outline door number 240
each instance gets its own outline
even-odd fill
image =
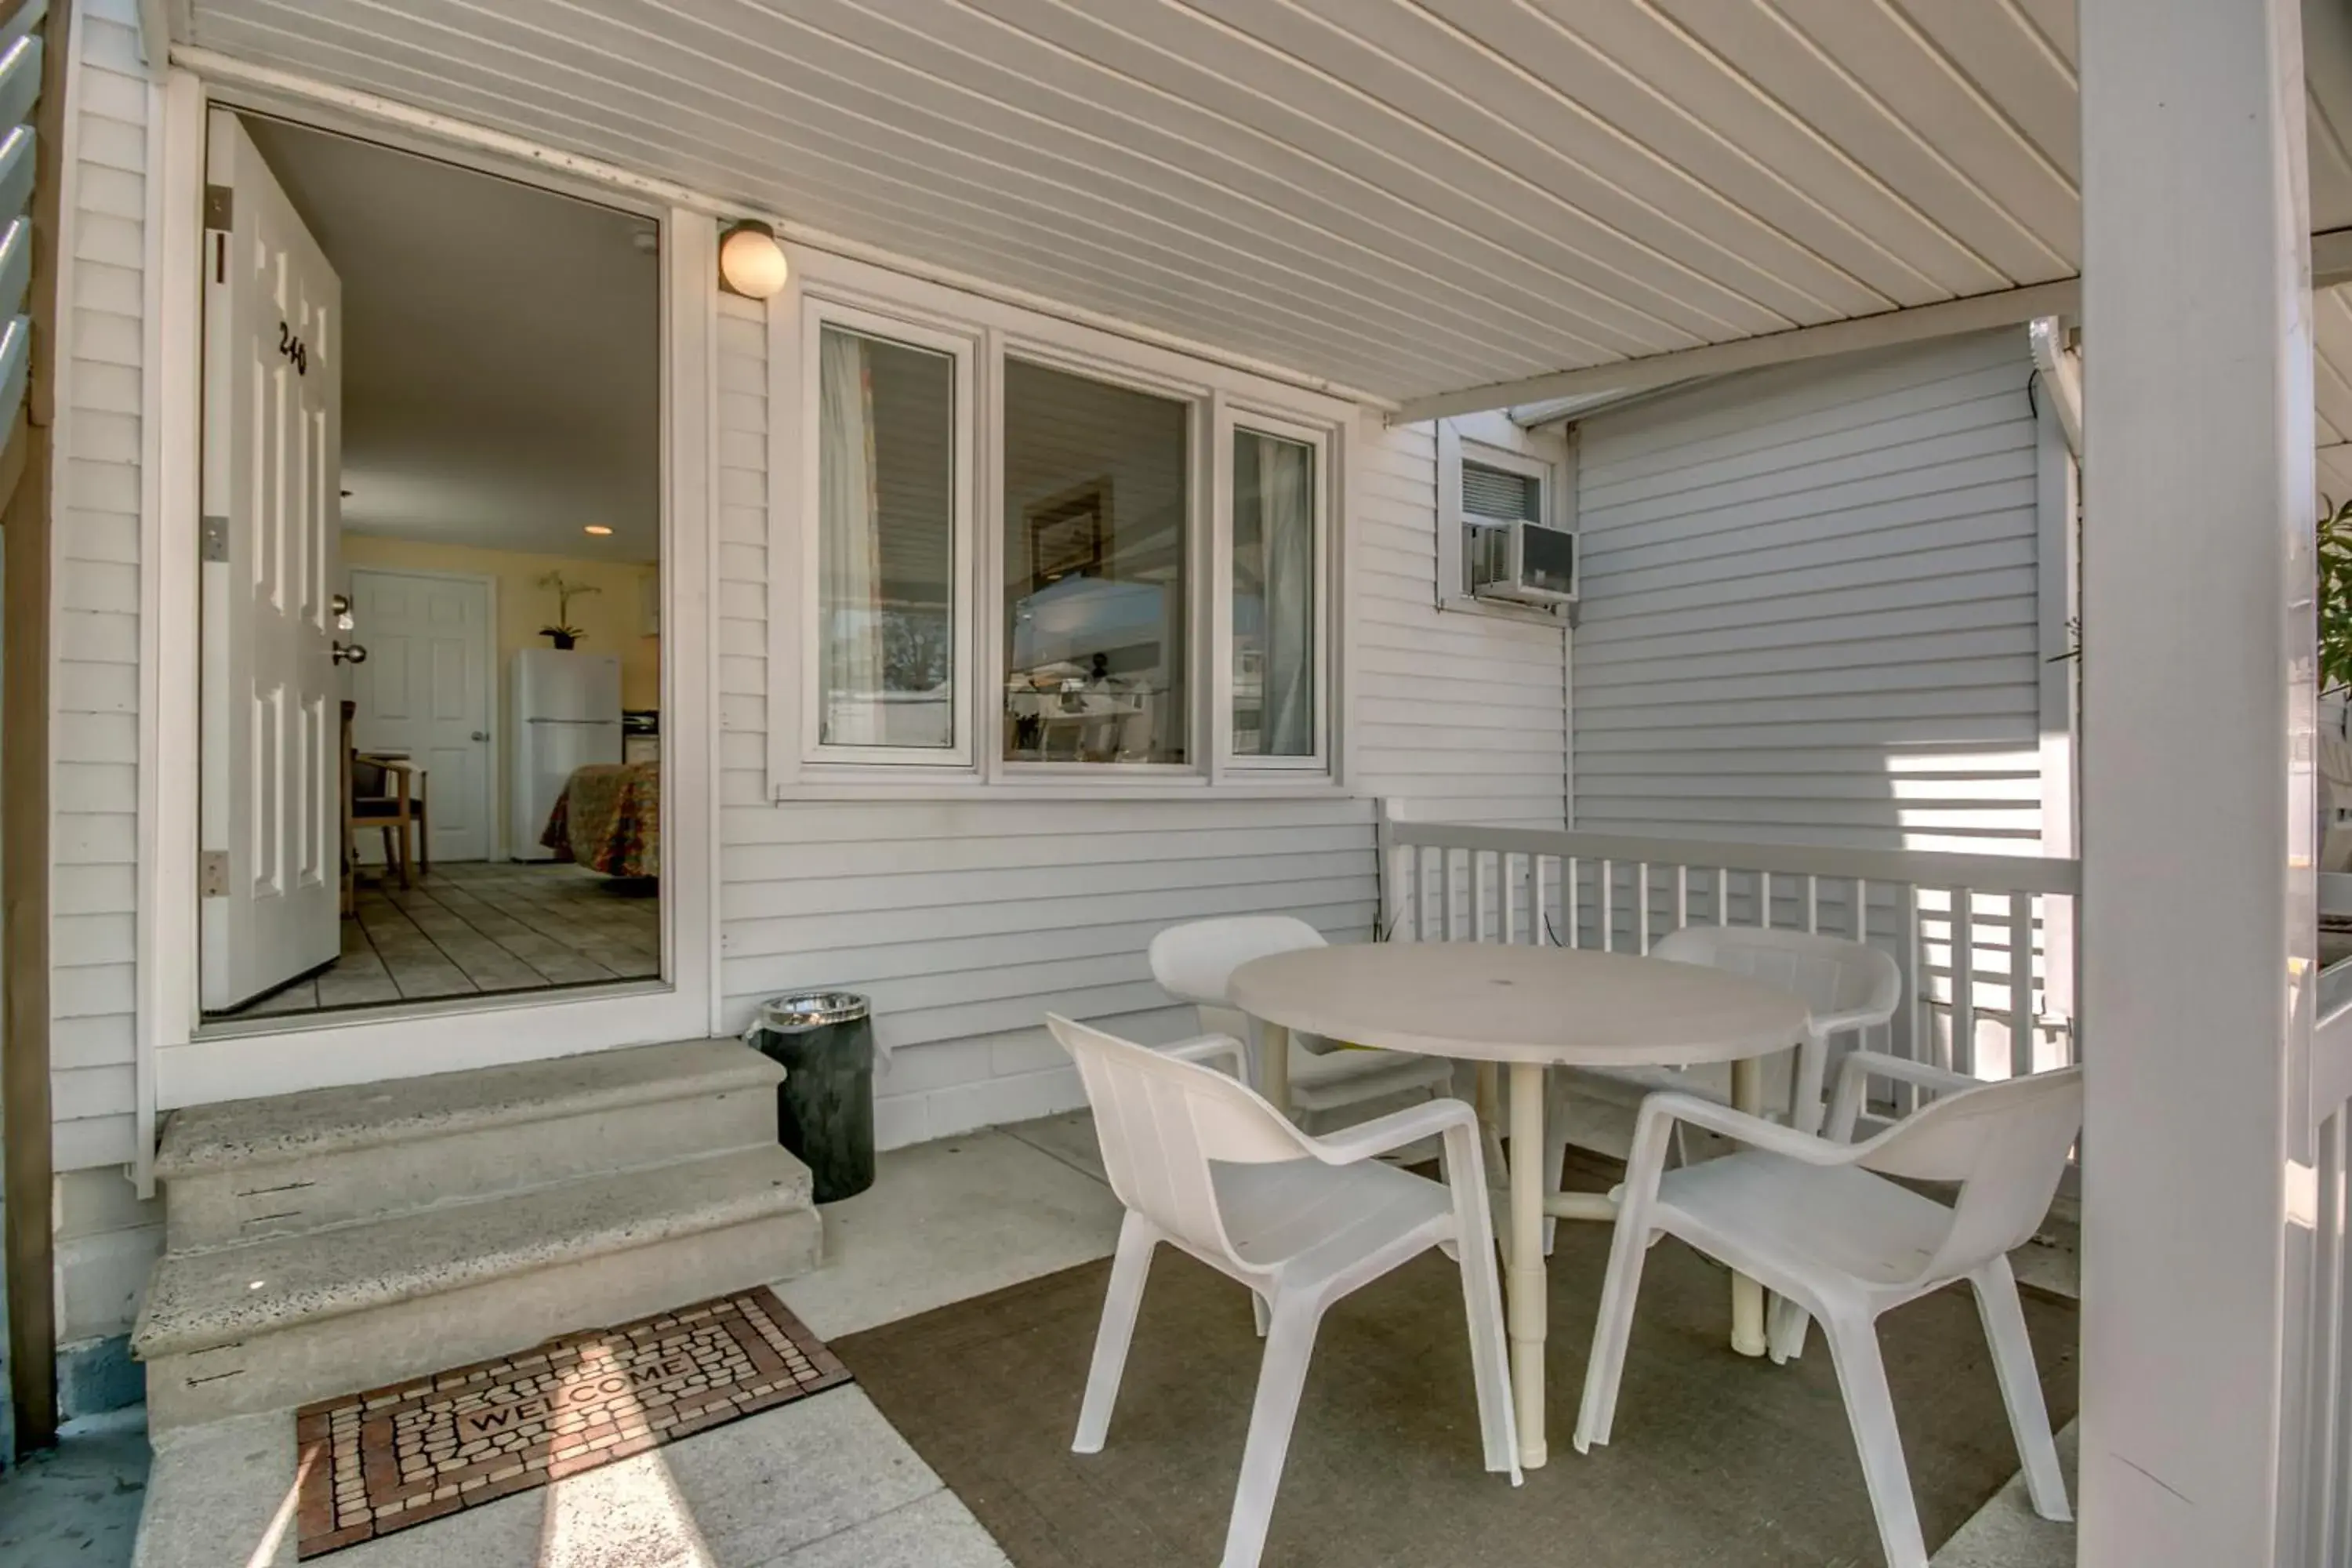
[[[292,363],[299,375],[307,375],[308,345],[303,340],[292,332],[288,322],[280,320],[278,352]]]

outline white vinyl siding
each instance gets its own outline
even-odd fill
[[[1436,610],[1433,599],[1437,505],[1434,442],[1427,427],[1389,431],[1368,411],[1345,434],[1343,553],[1353,610],[1334,650],[1345,704],[1334,714],[1352,754],[1349,793],[1137,800],[994,799],[772,803],[768,765],[771,407],[765,308],[722,293],[717,326],[717,606],[721,979],[728,1027],[740,1027],[760,998],[820,982],[866,992],[894,1060],[879,1079],[881,1139],[891,1146],[1076,1106],[1076,1075],[1041,1026],[1048,1008],[1104,1019],[1145,1038],[1176,1038],[1193,1026],[1150,982],[1144,954],[1151,934],[1172,921],[1234,912],[1292,911],[1341,941],[1368,937],[1376,917],[1375,799],[1396,796],[1423,816],[1559,826],[1564,815],[1565,654],[1560,629]],[[85,169],[104,166],[110,206],[79,215],[77,342],[70,370],[72,471],[89,500],[60,518],[62,617],[58,790],[60,1164],[130,1160],[135,898],[138,534],[142,129],[117,111],[145,113],[126,0],[103,0],[89,36],[94,62],[77,80]],[[163,787],[193,777],[183,758]]]
[[[2041,833],[2036,438],[2024,332],[2018,329],[1759,373],[1590,419],[1580,426],[1579,513],[1585,549],[1583,595],[1573,658],[1575,825],[1581,830],[1905,848],[2030,848]]]
[[[61,1172],[131,1161],[133,1153],[140,584],[146,155],[151,94],[140,57],[133,0],[84,0],[72,34],[80,66],[69,74],[64,237],[71,259],[63,313],[55,542],[57,661],[53,678],[52,1086],[56,1166]]]
[[[1557,828],[1564,825],[1567,744],[1566,636],[1559,626],[1434,605],[1440,567],[1437,451],[1433,427],[1420,425],[1386,432],[1369,416],[1362,424],[1349,527],[1356,596],[1354,663],[1350,671],[1358,782],[1366,793],[1399,799],[1418,819]]]
[[[1560,631],[1436,612],[1433,601],[1436,507],[1433,441],[1426,429],[1386,432],[1370,416],[1360,424],[1350,548],[1356,559],[1357,649],[1349,675],[1359,746],[1354,798],[764,803],[756,659],[725,658],[722,928],[728,1023],[740,1026],[762,996],[816,984],[848,986],[873,999],[877,1037],[893,1058],[877,1080],[879,1140],[887,1147],[1076,1107],[1081,1093],[1067,1059],[1041,1027],[1048,1009],[1104,1020],[1144,1038],[1172,1039],[1193,1027],[1190,1008],[1173,1008],[1150,979],[1145,947],[1169,923],[1228,913],[1293,912],[1340,941],[1369,937],[1375,916],[1374,795],[1402,797],[1419,816],[1558,826],[1562,822],[1565,689]],[[723,649],[758,649],[759,586],[740,576],[764,566],[754,514],[764,495],[755,404],[761,379],[753,307],[730,299],[721,308]]]

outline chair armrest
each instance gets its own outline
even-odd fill
[[[1599,1079],[1616,1084],[1639,1088],[1646,1093],[1681,1093],[1728,1105],[1728,1100],[1706,1086],[1691,1081],[1683,1068],[1643,1066],[1566,1066],[1554,1068],[1561,1074]]]
[[[1809,1026],[1809,1032],[1823,1039],[1835,1035],[1882,1026],[1888,1022],[1888,1016],[1884,1008],[1858,1007],[1843,1012],[1814,1016]]]
[[[1850,1143],[1860,1113],[1863,1093],[1871,1076],[1911,1083],[1937,1093],[1958,1092],[1980,1087],[1979,1080],[1929,1064],[1874,1052],[1856,1051],[1849,1054],[1840,1065],[1837,1085],[1823,1135],[1840,1143]]]
[[[1246,1048],[1241,1041],[1231,1036],[1219,1034],[1196,1037],[1159,1048],[1160,1054],[1202,1065],[1212,1065],[1221,1060],[1230,1063],[1230,1076],[1245,1082],[1248,1077]]]
[[[1476,1131],[1476,1112],[1465,1101],[1438,1098],[1329,1133],[1305,1140],[1315,1157],[1333,1165],[1359,1163],[1458,1126]]]
[[[1787,1127],[1701,1097],[1677,1090],[1650,1094],[1643,1101],[1637,1121],[1635,1139],[1637,1147],[1654,1126],[1661,1134],[1677,1121],[1699,1127],[1759,1149],[1817,1165],[1832,1166],[1852,1163],[1856,1149]]]

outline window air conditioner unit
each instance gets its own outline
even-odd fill
[[[1528,521],[1487,522],[1473,521],[1465,523],[1465,548],[1471,593],[1477,598],[1549,607],[1575,603],[1577,595],[1577,534]]]

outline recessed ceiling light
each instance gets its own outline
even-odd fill
[[[611,535],[614,531],[609,526],[591,524],[583,526],[583,531],[590,535],[602,537]]]

